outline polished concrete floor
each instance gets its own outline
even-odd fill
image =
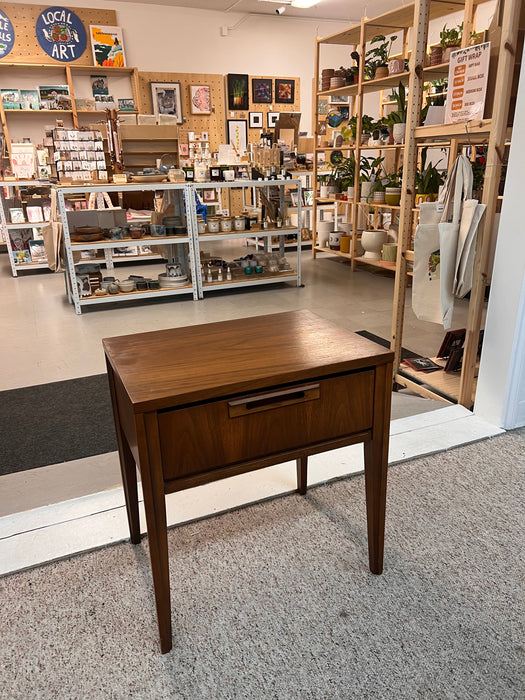
[[[65,296],[63,275],[37,271],[21,273],[17,279],[12,277],[7,255],[0,255],[0,311],[2,332],[0,374],[0,388],[6,390],[105,372],[101,340],[106,337],[306,308],[351,330],[366,330],[386,339],[390,334],[394,281],[391,272],[361,267],[353,273],[345,260],[321,253],[314,262],[308,249],[302,252],[303,288],[281,285],[207,294],[205,299],[197,302],[185,297],[142,303],[118,303],[92,307],[77,316]],[[101,456],[0,477],[0,516],[112,488],[121,482],[114,457]],[[425,356],[435,355],[444,333],[440,326],[417,320],[410,309],[410,289],[408,289],[403,346]],[[392,418],[427,412],[444,405],[404,394],[394,394]],[[162,265],[116,265],[116,274],[121,280],[131,273],[150,275],[162,271]],[[231,258],[248,251],[227,241],[228,251],[222,243],[209,252]],[[465,327],[467,302],[458,301],[452,328]],[[289,253],[292,264],[294,254]]]

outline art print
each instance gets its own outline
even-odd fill
[[[248,75],[242,74],[227,74],[227,81],[228,103],[228,110],[247,110],[249,105],[248,79]]]
[[[178,124],[183,124],[181,94],[181,89],[180,82],[175,82],[171,83],[165,82],[155,83],[157,82],[151,82],[153,114],[158,115],[174,115]]]
[[[195,115],[207,115],[211,114],[211,91],[210,86],[204,85],[190,85],[190,105],[191,113]]]
[[[126,62],[122,33],[122,29],[119,27],[95,25],[90,25],[90,34],[94,64],[98,66],[117,67],[126,67]]]
[[[272,102],[273,89],[272,87],[272,79],[256,78],[252,78],[252,103],[271,104]]]
[[[275,79],[275,103],[293,104],[295,99],[295,80],[279,79]]]

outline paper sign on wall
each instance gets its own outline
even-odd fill
[[[446,103],[445,123],[464,122],[471,120],[483,119],[486,94],[490,54],[490,41],[482,44],[451,52],[448,81],[448,91]]]

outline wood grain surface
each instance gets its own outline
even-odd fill
[[[391,351],[308,311],[297,311],[104,339],[103,344],[108,360],[117,372],[136,413],[152,408],[170,408],[213,398],[242,392],[299,381],[385,364],[393,360]]]

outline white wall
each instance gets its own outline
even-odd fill
[[[506,180],[485,329],[485,339],[482,354],[474,412],[486,420],[501,427],[508,429],[525,424],[525,226],[523,222],[523,155],[525,151],[525,74],[523,61]]]
[[[68,0],[67,7],[89,7],[116,10],[118,25],[123,28],[124,43],[128,65],[135,66],[144,71],[157,71],[218,74],[237,73],[283,77],[299,76],[301,83],[301,130],[311,132],[312,118],[312,79],[314,72],[314,45],[316,36],[326,36],[346,27],[348,23],[294,19],[283,16],[248,15],[172,7],[146,2],[141,4],[98,0]],[[349,50],[333,47],[333,66],[350,65]],[[221,27],[231,27],[226,37],[221,35]]]

